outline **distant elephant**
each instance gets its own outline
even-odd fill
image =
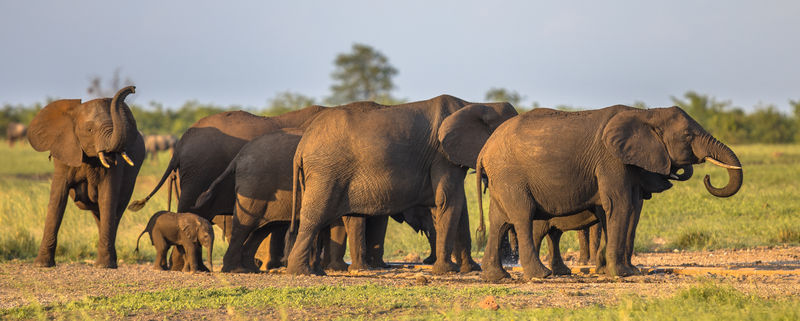
[[[120,90],[113,98],[96,99],[83,103],[79,99],[69,100],[58,100],[49,104],[39,112],[31,122],[28,135],[31,146],[38,151],[49,151],[54,160],[54,171],[50,191],[50,195],[42,242],[34,264],[47,267],[55,265],[54,257],[56,248],[58,230],[61,223],[69,194],[80,209],[92,211],[98,226],[99,235],[96,267],[117,268],[117,257],[115,247],[116,234],[120,219],[132,194],[136,178],[145,156],[144,142],[136,127],[136,121],[124,100],[136,87],[130,86]]]
[[[273,117],[261,117],[242,111],[225,112],[209,116],[199,120],[184,133],[176,145],[169,163],[161,179],[146,198],[131,202],[129,209],[133,211],[139,211],[174,172],[178,172],[180,193],[177,212],[192,212],[210,221],[217,215],[231,215],[234,210],[235,193],[233,178],[223,181],[219,193],[210,204],[201,209],[193,209],[198,196],[222,173],[244,144],[256,137],[284,128],[302,128],[305,123],[327,108],[320,106],[310,106],[305,108]],[[181,258],[173,251],[173,264],[182,265]]]
[[[451,96],[444,95],[429,100],[398,105],[387,108],[362,111],[344,109],[332,110],[316,117],[305,130],[297,149],[293,163],[293,196],[300,185],[299,229],[294,246],[289,256],[287,272],[294,274],[308,274],[312,272],[309,263],[313,241],[323,226],[347,214],[356,213],[368,216],[393,215],[414,207],[436,207],[437,259],[432,271],[439,274],[457,270],[451,259],[456,231],[468,227],[463,182],[467,168],[474,167],[478,151],[494,129],[506,120],[518,114],[509,103],[473,104]],[[470,248],[458,254],[468,258],[461,261],[468,265],[471,260]]]
[[[144,137],[145,147],[147,152],[151,157],[152,160],[156,160],[158,152],[165,151],[172,151],[177,143],[177,137],[173,135],[146,135]]]
[[[212,254],[214,239],[214,232],[210,222],[192,213],[177,213],[165,211],[159,211],[152,216],[138,238],[135,253],[139,252],[139,240],[144,233],[148,233],[156,251],[156,257],[153,268],[157,270],[168,270],[167,253],[170,247],[175,246],[174,250],[186,255],[189,262],[183,267],[183,271],[190,272],[209,272],[213,270],[213,258]],[[204,245],[207,249],[209,264],[207,268],[202,261],[202,249]]]
[[[713,196],[726,197],[734,195],[742,185],[742,166],[732,150],[718,141],[678,107],[644,110],[618,105],[598,110],[568,112],[546,109],[535,109],[510,120],[499,127],[487,141],[478,157],[477,167],[478,177],[483,170],[489,179],[490,203],[490,232],[483,262],[482,279],[497,280],[509,275],[501,266],[498,251],[498,243],[503,232],[512,224],[517,233],[520,246],[520,259],[525,278],[546,277],[550,273],[535,254],[532,231],[532,220],[563,216],[589,210],[599,216],[605,242],[605,256],[598,257],[599,270],[613,276],[627,276],[638,272],[630,259],[643,200],[652,192],[660,192],[671,187],[670,178],[679,178],[678,171],[707,160],[728,169],[729,183],[723,188],[712,187],[708,175],[705,179],[706,188]],[[481,182],[479,178],[476,183],[480,191]]]
[[[15,122],[11,122],[7,124],[6,133],[6,138],[9,144],[9,147],[13,147],[14,143],[19,140],[24,141],[27,134],[27,128],[24,124]]]

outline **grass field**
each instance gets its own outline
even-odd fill
[[[728,199],[715,198],[705,191],[702,182],[703,175],[710,174],[715,185],[723,185],[728,177],[723,170],[708,164],[696,166],[694,177],[690,181],[678,183],[673,188],[646,201],[637,233],[636,251],[691,250],[752,247],[785,244],[795,245],[800,244],[800,195],[800,145],[747,145],[734,147],[744,167],[744,184],[738,194]],[[11,149],[0,143],[0,230],[0,260],[31,258],[35,256],[41,236],[48,197],[52,164],[45,153],[34,152],[28,145]],[[59,235],[57,261],[92,259],[96,253],[97,229],[91,214],[80,210],[69,203]],[[166,207],[166,188],[162,189],[140,212],[126,212],[120,225],[117,241],[119,258],[126,261],[139,260],[151,260],[154,254],[153,248],[144,240],[139,258],[134,256],[133,251],[137,237],[151,214]],[[424,257],[429,251],[426,239],[409,228],[391,220],[386,243],[386,259],[398,259],[413,251]],[[150,191],[160,177],[170,156],[163,152],[156,163],[146,159],[136,184],[134,199],[140,199]],[[468,175],[466,187],[472,231],[476,228],[478,215],[474,189],[474,176]],[[562,243],[562,251],[578,250],[576,233],[566,233]],[[217,260],[221,258],[227,245],[222,237],[218,237],[214,253]],[[480,257],[482,249],[474,248],[475,255]],[[488,211],[488,197],[484,196],[484,206]]]
[[[595,287],[584,286],[597,280],[587,276],[519,285],[489,285],[478,280],[476,275],[418,286],[403,280],[341,276],[305,280],[283,275],[255,276],[216,274],[205,276],[187,276],[166,272],[152,272],[136,264],[108,274],[100,269],[65,263],[93,260],[96,252],[97,230],[92,215],[69,204],[60,230],[55,269],[36,269],[28,266],[38,250],[47,203],[52,166],[45,153],[38,153],[26,146],[12,149],[0,144],[0,243],[0,295],[27,298],[0,310],[0,318],[72,318],[86,319],[131,317],[139,319],[187,318],[350,319],[471,319],[669,320],[766,319],[795,320],[800,318],[799,301],[793,288],[766,295],[759,290],[782,289],[796,279],[768,279],[776,285],[768,288],[753,285],[764,280],[759,278],[694,280],[686,278],[675,280],[662,276],[637,277],[632,280],[601,279]],[[800,192],[796,183],[800,177],[800,145],[749,145],[734,147],[744,166],[744,185],[738,194],[728,199],[715,198],[705,191],[701,178],[708,173],[716,185],[723,185],[727,177],[724,170],[708,165],[696,166],[694,178],[646,201],[637,233],[636,247],[638,252],[746,248],[763,246],[800,244]],[[142,211],[124,213],[117,239],[118,257],[126,263],[147,263],[153,261],[154,251],[148,240],[143,241],[139,256],[133,253],[137,237],[151,214],[166,207],[166,191],[161,191]],[[385,252],[387,260],[398,260],[412,252],[424,257],[429,251],[426,240],[407,227],[390,220]],[[146,161],[139,177],[133,199],[140,199],[150,191],[160,177],[169,157],[163,153],[156,162]],[[471,231],[478,225],[473,175],[467,178]],[[487,296],[495,296],[502,309],[495,311],[480,309],[477,304]],[[563,239],[562,251],[577,250],[576,233],[567,233]],[[214,261],[220,262],[227,244],[218,232]],[[86,284],[88,294],[75,294],[75,282]],[[97,285],[93,272],[110,278]],[[125,280],[131,268],[140,280]],[[76,279],[56,283],[64,274]],[[52,293],[62,299],[41,301]],[[52,284],[53,288],[42,293],[43,284]],[[482,249],[474,248],[474,256],[481,257]],[[534,302],[551,302],[553,296],[559,297],[556,304]],[[105,289],[96,295],[92,289]]]

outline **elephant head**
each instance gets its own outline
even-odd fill
[[[510,103],[488,103],[486,104],[473,104],[467,105],[445,118],[439,128],[438,137],[443,152],[451,162],[464,167],[475,168],[478,155],[481,149],[495,129],[508,119],[519,115]]]
[[[692,176],[692,165],[707,161],[727,169],[729,180],[726,186],[719,188],[713,186],[707,174],[704,179],[705,188],[713,195],[719,197],[728,197],[734,195],[742,185],[743,179],[741,163],[733,151],[715,138],[679,107],[670,107],[645,110],[625,109],[612,116],[603,131],[602,138],[605,147],[626,164],[637,166],[645,170],[678,180],[685,180]]]
[[[69,166],[76,167],[80,166],[85,157],[97,157],[102,165],[107,168],[116,164],[116,154],[120,155],[128,165],[133,166],[133,162],[123,149],[131,132],[136,130],[136,124],[131,112],[124,100],[128,95],[135,92],[135,86],[129,86],[122,89],[112,98],[101,98],[82,103],[80,99],[62,100],[54,101],[41,110],[32,121],[28,133],[28,137],[32,147],[38,151],[50,151],[52,156]]]
[[[209,265],[209,270],[213,271],[213,259],[212,254],[213,252],[214,234],[213,228],[209,221],[196,215],[192,214],[182,216],[178,221],[178,227],[184,239],[196,244],[198,243],[207,248],[208,261]]]

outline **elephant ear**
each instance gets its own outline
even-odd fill
[[[517,114],[513,106],[507,103],[499,103],[495,104],[471,104],[464,107],[445,118],[438,130],[438,137],[444,153],[451,162],[464,167],[475,168],[478,155],[491,134],[501,123]]]
[[[189,217],[180,217],[178,220],[178,227],[183,237],[191,242],[195,243],[199,241],[198,240],[199,229],[201,225],[197,220]]]
[[[58,100],[49,104],[37,113],[30,125],[28,131],[28,138],[31,145],[36,151],[50,151],[53,157],[66,164],[73,167],[77,167],[81,165],[83,154],[79,141],[74,132],[73,112],[75,108],[81,104],[81,100],[76,99],[72,100]]]
[[[602,137],[604,145],[612,154],[621,159],[623,163],[637,166],[646,170],[664,175],[669,175],[671,166],[667,150],[658,133],[645,121],[641,111],[622,111],[611,118],[604,129]]]

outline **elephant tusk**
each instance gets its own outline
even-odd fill
[[[676,180],[680,179],[678,178],[680,177],[673,173],[670,173],[670,178]]]
[[[741,170],[742,168],[741,166],[737,166],[729,165],[710,157],[705,157],[704,159],[715,165],[728,169]]]
[[[134,164],[130,157],[124,152],[122,152],[121,155],[125,161],[129,166],[134,166]]]
[[[102,165],[107,168],[110,168],[110,166],[105,159],[105,156],[103,152],[99,152],[98,154],[98,158],[99,158]]]

